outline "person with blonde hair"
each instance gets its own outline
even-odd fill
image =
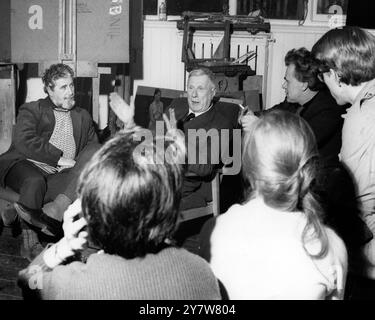
[[[304,119],[291,113],[283,111],[273,111],[262,116],[253,123],[253,127],[245,137],[243,149],[243,174],[250,187],[246,203],[233,205],[227,212],[217,218],[212,229],[212,222],[205,225],[202,232],[201,254],[209,261],[215,274],[223,284],[230,299],[342,299],[344,294],[347,264],[347,255],[345,245],[334,231],[324,226],[321,221],[322,211],[311,190],[316,176],[315,161],[318,155],[314,134]]]

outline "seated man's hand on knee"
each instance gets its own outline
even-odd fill
[[[61,157],[58,162],[58,166],[68,168],[74,167],[75,163],[76,163],[75,160],[67,158]]]

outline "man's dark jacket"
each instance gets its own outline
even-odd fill
[[[231,148],[233,129],[238,127],[238,118],[239,106],[231,103],[216,102],[208,111],[196,117],[189,121],[182,124],[186,142],[188,156],[191,152],[195,142],[196,142],[196,152],[197,158],[196,164],[188,164],[186,168],[183,191],[182,209],[203,206],[206,202],[211,200],[210,182],[216,174],[217,170],[222,164],[220,159],[211,159],[211,148],[215,148],[220,158],[222,152]],[[211,147],[211,139],[201,140],[199,142],[193,141],[188,141],[188,129],[203,129],[207,132],[211,129],[217,129],[219,136],[219,144]],[[189,114],[189,106],[186,98],[178,98],[173,100],[167,111],[169,117],[169,109],[174,109],[177,122],[180,123]],[[221,145],[221,129],[229,129],[229,144]],[[198,155],[207,150],[207,164],[198,164]]]
[[[343,119],[341,115],[345,112],[345,108],[343,106],[339,106],[328,90],[321,90],[313,98],[302,106],[302,110],[299,114],[310,126],[315,136],[319,152],[323,161],[328,162],[338,161],[338,157],[341,147],[341,134],[343,123]],[[289,111],[296,114],[301,105],[294,103],[289,103],[285,101],[266,111],[276,110],[276,109]]]
[[[55,126],[55,117],[53,111],[54,105],[49,97],[24,104],[20,108],[13,134],[11,146],[8,151],[0,156],[0,185],[4,187],[5,177],[12,166],[23,159],[32,159],[37,161],[46,163],[52,166],[56,166],[62,154],[61,150],[52,145],[49,141]],[[76,156],[90,143],[98,143],[91,116],[87,111],[78,107],[74,107],[71,111],[71,116],[73,128],[73,134],[76,145]]]

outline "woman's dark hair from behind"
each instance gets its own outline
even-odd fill
[[[346,27],[330,30],[321,37],[312,48],[312,52],[316,58],[322,62],[322,68],[325,73],[331,69],[336,71],[340,77],[340,81],[348,85],[356,86],[364,82],[370,81],[375,78],[375,36],[364,30],[358,27],[354,27],[346,26]]]
[[[312,53],[303,47],[298,49],[293,49],[288,52],[285,57],[285,65],[288,66],[292,63],[295,67],[295,76],[300,82],[304,82],[308,83],[309,89],[313,91],[318,91],[323,89],[326,87],[324,83],[319,80],[318,76],[320,72],[319,69],[320,64],[318,60],[314,57]]]
[[[306,251],[310,256],[320,258],[325,256],[328,250],[328,241],[326,233],[321,222],[322,210],[311,189],[316,177],[316,161],[318,154],[314,134],[304,119],[294,114],[284,111],[277,110],[264,114],[259,118],[245,138],[243,150],[243,176],[249,182],[252,191],[250,197],[261,196],[267,205],[276,209],[289,212],[301,211],[306,215],[307,224],[302,234],[302,242]],[[320,240],[320,251],[313,254],[308,248],[311,241]]]
[[[146,139],[142,142],[142,137],[148,137],[144,130],[139,130],[135,132],[119,134],[104,145],[92,158],[81,175],[78,187],[78,194],[82,201],[82,211],[88,222],[88,231],[92,241],[107,253],[121,256],[127,259],[144,256],[148,253],[156,253],[164,247],[164,241],[171,236],[175,229],[181,196],[182,176],[182,168],[176,159],[182,157],[181,152],[176,146],[176,158],[166,162],[156,147],[155,139]],[[166,142],[169,147],[173,143]]]

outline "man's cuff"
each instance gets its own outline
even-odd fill
[[[58,256],[57,251],[58,249],[57,244],[54,244],[44,252],[43,258],[45,265],[51,269],[52,269],[61,264],[61,263],[65,260]]]

